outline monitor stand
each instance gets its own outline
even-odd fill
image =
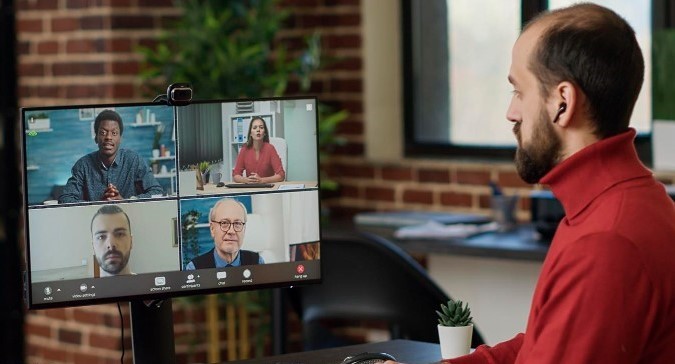
[[[132,336],[133,362],[135,364],[157,363],[172,364],[176,364],[172,308],[172,303],[170,298],[162,301],[130,301],[131,324]]]

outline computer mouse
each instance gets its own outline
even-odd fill
[[[216,187],[224,187],[225,185],[225,183],[224,182],[220,182],[218,183],[217,183]]]
[[[347,356],[342,362],[342,364],[370,364],[383,363],[388,360],[397,361],[392,355],[386,353],[380,352],[377,353],[373,352],[366,352],[358,354],[351,356]]]

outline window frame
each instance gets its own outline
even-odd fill
[[[419,56],[416,52],[415,38],[417,34],[413,28],[414,5],[419,3],[418,0],[401,0],[402,71],[403,75],[403,84],[402,91],[403,105],[404,157],[409,158],[445,158],[449,157],[465,160],[486,161],[512,161],[515,154],[515,146],[481,146],[419,141],[415,138],[415,126],[416,104],[414,96],[416,91],[414,75],[422,73],[421,68],[415,58]],[[653,0],[653,29],[672,27],[675,22],[675,10],[668,7],[667,0]],[[521,27],[540,12],[548,9],[548,0],[521,0]],[[635,145],[641,160],[648,166],[652,166],[652,156],[651,133],[636,136]],[[656,14],[660,14],[661,18],[657,19]],[[447,74],[447,70],[441,72]],[[446,104],[443,108],[449,108]]]

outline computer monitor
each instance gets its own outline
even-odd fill
[[[26,300],[29,310],[124,301],[157,300],[180,296],[318,283],[321,279],[319,181],[317,124],[317,100],[312,97],[244,100],[193,101],[190,105],[176,106],[154,103],[107,104],[25,108],[21,111],[24,130],[22,144],[27,270],[25,276]]]

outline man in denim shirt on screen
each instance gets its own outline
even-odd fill
[[[59,203],[64,203],[90,201],[106,201],[136,198],[148,198],[154,195],[163,195],[163,190],[154,177],[151,170],[140,156],[134,151],[119,148],[122,139],[123,123],[119,114],[111,110],[104,110],[94,120],[95,140],[98,146],[98,150],[88,154],[78,160],[72,168],[72,175],[68,180],[63,192],[59,199]]]

